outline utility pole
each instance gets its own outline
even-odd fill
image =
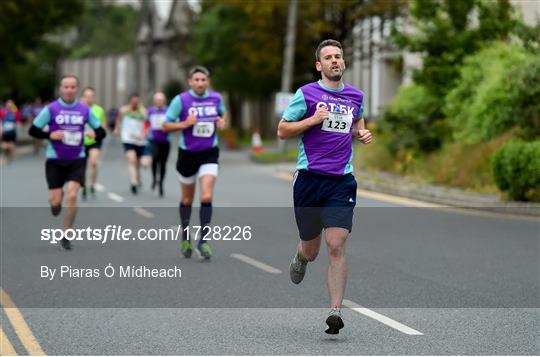
[[[281,92],[291,92],[294,64],[294,59],[296,36],[296,29],[298,6],[298,0],[289,0],[288,9],[287,29],[286,32],[284,54],[284,58],[281,83]],[[286,149],[285,145],[286,141],[278,138],[278,151],[282,154]]]
[[[146,69],[147,81],[145,84],[139,77],[137,87],[140,94],[144,95],[143,99],[151,100],[153,92],[155,89],[155,71],[154,54],[155,50],[154,27],[154,17],[155,11],[153,1],[142,0],[140,1],[141,7],[141,20],[147,29],[141,51],[141,53],[146,59]],[[138,67],[137,72],[141,73]],[[136,66],[139,67],[140,63]]]
[[[154,41],[154,20],[155,10],[153,2],[150,2],[150,5],[147,6],[149,10],[147,14],[147,24],[149,29],[147,39],[147,54],[146,52],[147,60],[148,86],[147,91],[148,89],[147,100],[149,101],[151,100],[153,91],[155,90],[155,71],[154,54],[155,50]]]

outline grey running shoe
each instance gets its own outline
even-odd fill
[[[341,315],[341,310],[336,307],[334,307],[330,312],[326,320],[326,324],[328,325],[328,329],[324,331],[328,334],[339,334],[339,330],[343,328],[344,324]]]
[[[290,264],[290,277],[291,281],[295,284],[299,284],[303,279],[305,275],[306,271],[306,268],[308,261],[300,255],[298,251],[297,251]]]

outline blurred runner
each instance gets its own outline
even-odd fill
[[[22,116],[20,112],[13,101],[14,100],[8,99],[5,106],[0,112],[0,118],[1,124],[0,128],[1,132],[1,141],[2,139],[1,147],[4,155],[8,164],[13,160],[16,145],[17,135],[17,125],[22,122]]]
[[[101,142],[97,142],[95,138],[95,133],[88,124],[85,127],[84,143],[87,163],[87,167],[89,164],[90,174],[90,192],[93,197],[95,197],[95,186],[97,179],[98,167],[99,157],[100,159]],[[89,106],[93,114],[97,117],[101,124],[101,126],[105,131],[106,122],[105,113],[103,108],[95,103],[95,89],[91,87],[88,87],[83,90],[80,102]],[[87,198],[87,192],[86,177],[85,182],[82,187],[82,196],[84,200]]]
[[[353,155],[352,146],[354,138],[365,144],[369,144],[372,139],[371,133],[365,128],[362,116],[364,95],[359,89],[344,84],[342,78],[345,67],[341,43],[334,40],[326,40],[320,43],[316,51],[316,68],[321,74],[322,80],[305,85],[298,90],[284,113],[278,127],[278,136],[283,139],[300,135],[299,152],[293,188],[295,216],[300,238],[295,255],[290,265],[290,278],[295,285],[303,281],[308,261],[314,261],[318,254],[321,243],[321,233],[324,228],[329,257],[327,281],[330,299],[331,310],[326,320],[328,328],[325,332],[331,334],[337,334],[344,325],[341,315],[341,307],[346,285],[347,273],[345,253],[345,242],[352,229],[353,210],[355,206],[357,185],[353,173],[352,161]]]
[[[118,135],[120,134],[128,162],[128,166],[131,191],[134,195],[138,193],[138,188],[142,186],[140,171],[141,166],[144,168],[148,167],[151,159],[147,140],[147,131],[148,127],[146,126],[147,114],[145,107],[141,103],[139,94],[132,94],[129,99],[129,103],[121,108],[115,125],[114,134]]]
[[[151,127],[150,141],[152,156],[152,189],[153,191],[158,184],[159,192],[159,196],[163,198],[164,192],[163,187],[166,169],[166,166],[170,149],[169,134],[163,130],[162,124],[166,119],[167,108],[165,95],[161,92],[157,92],[154,96],[154,106],[150,107],[148,111],[148,117]],[[159,167],[159,180],[157,177]]]
[[[166,132],[180,131],[177,165],[178,176],[181,186],[182,195],[179,209],[182,227],[188,227],[195,193],[197,178],[200,183],[200,195],[201,203],[200,214],[201,236],[208,232],[212,214],[212,204],[214,184],[218,173],[218,166],[219,150],[216,129],[224,129],[226,121],[226,111],[222,97],[219,93],[207,90],[210,84],[210,73],[205,67],[197,66],[190,71],[188,83],[191,89],[176,96],[172,101],[167,112],[167,119],[163,126]],[[208,243],[198,237],[197,251],[202,259],[210,259],[212,252]],[[189,258],[192,253],[191,243],[186,231],[184,231],[181,249],[185,257]]]
[[[77,101],[76,97],[79,83],[77,77],[72,75],[64,75],[60,81],[60,98],[44,108],[35,119],[29,131],[30,136],[43,139],[49,139],[46,155],[46,175],[49,191],[49,201],[52,213],[55,217],[60,213],[64,196],[63,186],[67,183],[66,211],[64,217],[64,229],[72,228],[77,213],[77,198],[80,185],[84,183],[86,164],[83,140],[85,125],[88,123],[95,133],[96,141],[102,140],[106,135],[97,118],[90,110],[88,106]],[[70,241],[64,238],[61,242],[63,249],[71,249]],[[42,130],[48,124],[49,132]]]

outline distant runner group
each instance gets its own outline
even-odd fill
[[[303,280],[308,262],[314,261],[319,253],[323,232],[329,256],[327,283],[331,310],[326,319],[328,334],[337,334],[344,325],[341,312],[347,277],[345,253],[346,240],[352,230],[353,210],[356,204],[356,181],[353,175],[353,139],[368,145],[372,140],[372,135],[365,127],[363,116],[364,92],[345,83],[342,78],[345,68],[341,43],[333,40],[325,40],[319,44],[315,54],[317,71],[321,73],[321,80],[307,84],[298,89],[278,126],[278,134],[281,139],[299,136],[298,157],[293,186],[295,217],[300,239],[289,269],[291,282],[298,284]],[[188,80],[190,89],[173,97],[168,107],[164,93],[159,92],[154,95],[152,107],[145,109],[138,94],[131,95],[127,104],[122,107],[114,125],[113,134],[120,137],[128,164],[130,191],[136,196],[142,186],[140,168],[152,166],[152,189],[158,189],[159,196],[163,196],[166,165],[170,149],[170,132],[179,132],[178,153],[176,167],[181,190],[179,206],[179,219],[183,227],[189,226],[197,182],[199,186],[201,228],[210,230],[213,202],[213,193],[219,166],[219,152],[217,132],[226,126],[227,112],[222,95],[210,90],[210,71],[198,65],[190,70]],[[80,100],[75,99],[79,89],[79,80],[74,75],[64,75],[60,81],[60,98],[44,107],[35,118],[29,132],[35,139],[47,139],[45,174],[49,190],[49,201],[52,214],[56,216],[65,207],[64,228],[71,228],[75,219],[78,193],[81,186],[83,200],[89,195],[95,195],[101,144],[106,135],[104,110],[95,103],[95,89],[88,87],[84,89]],[[0,112],[2,123],[2,148],[9,156],[13,152],[15,139],[14,128],[19,116],[12,102]],[[180,246],[182,254],[188,259],[195,249],[201,259],[210,259],[213,253],[207,241],[199,240],[196,247],[192,247],[190,237],[185,232]],[[63,239],[62,248],[71,249],[70,241]],[[86,181],[87,166],[90,177]]]

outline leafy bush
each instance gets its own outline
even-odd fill
[[[502,146],[494,155],[492,159],[492,169],[495,182],[499,189],[509,193],[510,198],[517,200],[528,200],[534,192],[540,188],[540,139],[533,142],[520,142],[516,141],[510,142]]]
[[[425,86],[414,84],[406,87],[401,87],[398,94],[385,114],[380,124],[380,130],[384,132],[388,132],[392,134],[392,141],[390,141],[390,149],[394,154],[401,150],[408,150],[428,152],[438,149],[445,137],[446,128],[440,116],[440,110],[442,103],[441,99],[435,97]]]
[[[460,77],[455,86],[446,96],[443,111],[454,133],[455,138],[470,144],[489,140],[509,130],[515,126],[520,125],[529,136],[534,129],[532,124],[534,116],[538,117],[540,86],[540,61],[522,46],[500,43],[495,44],[467,58],[460,71]]]

